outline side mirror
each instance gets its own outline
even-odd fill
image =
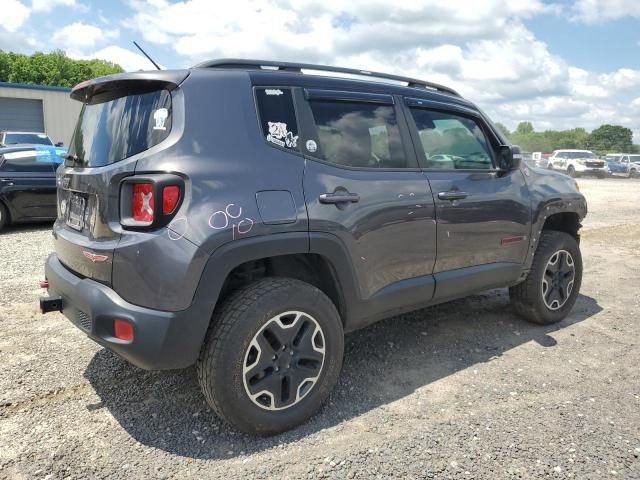
[[[498,149],[498,165],[499,169],[506,171],[510,171],[519,169],[522,160],[520,147],[516,146],[505,145],[501,145]]]
[[[62,142],[59,142],[55,143],[55,146],[58,147],[63,147],[64,145],[64,143]]]

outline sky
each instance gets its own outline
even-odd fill
[[[207,59],[233,57],[320,63],[411,76],[451,86],[486,111],[494,119],[513,129],[521,121],[531,121],[536,130],[582,127],[590,130],[604,123],[624,125],[634,130],[634,141],[640,144],[640,0],[399,0],[295,0],[248,1],[244,0],[111,0],[107,2],[83,0],[0,0],[0,49],[24,53],[61,49],[74,58],[100,58],[118,63],[127,70],[149,69],[153,66],[133,47],[132,40],[140,42],[157,63],[167,68],[185,68]]]

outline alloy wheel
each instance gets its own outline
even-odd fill
[[[323,370],[325,355],[325,340],[323,331],[318,322],[309,314],[299,311],[287,311],[271,318],[254,336],[244,356],[243,369],[243,380],[246,393],[254,404],[266,410],[282,410],[291,407],[301,401],[313,388]]]
[[[573,288],[575,277],[575,267],[572,255],[566,250],[559,250],[551,256],[545,268],[541,287],[543,300],[547,308],[551,310],[558,310],[565,304],[571,295]]]

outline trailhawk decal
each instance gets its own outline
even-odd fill
[[[269,132],[266,138],[269,142],[284,148],[297,148],[298,135],[294,136],[293,133],[287,130],[287,124],[282,122],[268,122]]]

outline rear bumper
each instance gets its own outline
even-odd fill
[[[184,368],[194,364],[197,359],[209,323],[210,305],[195,303],[185,310],[174,312],[161,311],[138,306],[127,302],[109,287],[92,280],[79,277],[68,270],[61,264],[56,255],[52,253],[46,261],[45,272],[49,285],[49,295],[62,298],[62,313],[94,341],[118,354],[134,365],[147,370],[156,370]],[[114,337],[113,322],[115,318],[128,320],[133,326],[134,336],[133,341],[124,341]]]

